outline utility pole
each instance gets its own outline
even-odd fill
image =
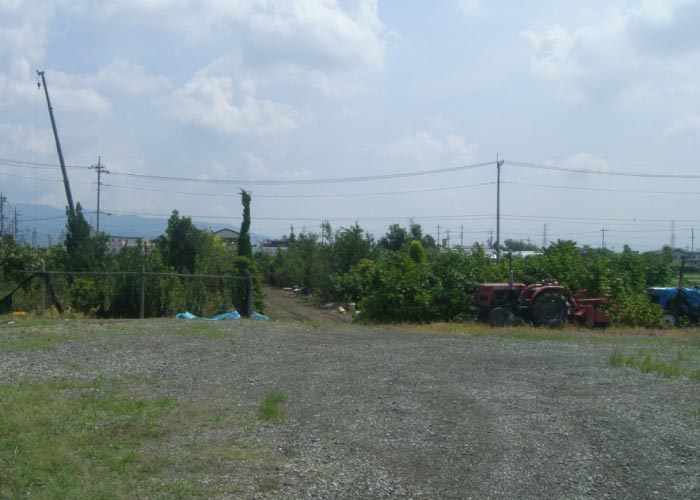
[[[446,234],[447,247],[451,246],[450,245],[450,231],[451,230],[447,229]]]
[[[437,244],[439,248],[441,246],[440,233],[440,225],[438,225],[437,228]]]
[[[496,252],[497,262],[501,261],[500,260],[500,197],[500,181],[501,167],[504,163],[504,161],[498,159],[498,152],[497,155],[497,160],[496,164],[497,168],[497,217]]]
[[[691,254],[694,253],[694,228],[691,228]]]
[[[4,205],[7,201],[7,198],[3,196],[0,191],[0,247],[4,246],[3,245],[3,237],[5,233],[5,229],[4,222],[5,218],[4,211]]]
[[[66,194],[70,215],[75,217],[75,207],[74,207],[72,195],[62,151],[58,134],[54,116],[45,79],[44,72],[37,70],[37,74],[41,79],[41,84],[43,84],[52,127],[56,145],[58,155],[63,177],[64,186]]]
[[[92,166],[88,168],[93,169],[97,172],[97,205],[96,228],[96,235],[99,235],[100,229],[100,196],[102,183],[101,182],[101,175],[110,173],[101,163],[101,157],[98,156],[98,164]]]
[[[16,207],[14,210],[13,235],[13,239],[16,243],[18,240],[18,213]]]
[[[463,250],[464,244],[464,238],[463,240],[464,234],[464,228],[462,224],[460,227],[460,246]]]
[[[602,248],[604,249],[606,248],[605,239],[605,234],[607,230],[604,227],[602,230],[601,228],[602,238]]]

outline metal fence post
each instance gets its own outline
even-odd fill
[[[246,282],[246,299],[244,316],[248,317],[252,314],[253,310],[253,279],[252,275],[248,275]]]
[[[140,303],[140,319],[144,319],[145,309],[145,277],[146,279],[145,272],[145,265],[142,265],[141,274],[141,280]]]
[[[41,311],[42,317],[46,317],[46,284],[47,276],[45,273],[45,262],[42,258],[41,263],[41,275],[40,280],[41,278],[40,291],[41,296],[40,299],[41,307]]]

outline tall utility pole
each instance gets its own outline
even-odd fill
[[[18,240],[18,213],[16,207],[14,210],[13,235],[13,239],[16,243]]]
[[[98,164],[92,166],[88,168],[93,169],[97,172],[97,206],[96,229],[96,234],[99,235],[100,229],[100,196],[102,183],[101,182],[101,175],[110,173],[101,163],[101,157],[98,157]]]
[[[604,228],[602,230],[601,228],[602,238],[602,248],[604,249],[606,248],[605,239],[605,234],[608,230]]]
[[[64,186],[66,193],[70,216],[75,216],[75,207],[74,207],[72,195],[62,151],[53,112],[45,79],[44,72],[37,70],[37,74],[41,79],[41,84],[43,84],[52,127],[56,145],[58,155],[63,177]]]
[[[496,252],[497,262],[500,261],[500,197],[500,181],[501,167],[504,163],[504,161],[498,159],[498,153],[497,155],[497,160],[496,164],[497,168],[497,213],[496,246]]]
[[[7,201],[7,198],[3,196],[1,192],[0,193],[0,248],[3,244],[2,236],[3,237],[5,233],[5,232],[4,219],[5,221],[4,209],[4,205]]]

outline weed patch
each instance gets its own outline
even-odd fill
[[[677,355],[673,361],[665,361],[656,356],[652,356],[652,353],[641,351],[627,355],[625,355],[621,349],[615,349],[611,354],[608,360],[609,365],[615,367],[624,367],[633,368],[645,373],[650,373],[664,377],[687,377],[693,380],[700,381],[700,370],[689,367],[686,362],[689,358],[684,355]]]
[[[199,477],[210,474],[224,463],[235,463],[252,473],[264,463],[266,450],[249,446],[233,435],[240,436],[234,418],[223,419],[212,411],[188,408],[173,397],[133,398],[127,381],[97,379],[87,382],[63,379],[50,382],[30,381],[9,385],[0,385],[0,498],[89,498],[93,499],[168,498],[205,498],[229,491],[233,484],[211,486]],[[216,442],[199,442],[195,437],[207,429],[221,429]],[[182,443],[189,435],[196,439],[189,447]]]
[[[261,420],[279,424],[284,422],[286,419],[286,413],[280,405],[288,400],[287,395],[280,391],[275,390],[266,394],[261,403],[258,411],[258,415]]]

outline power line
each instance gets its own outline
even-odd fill
[[[0,165],[11,167],[35,168],[52,169],[59,169],[60,165],[49,163],[34,162],[21,160],[16,160],[5,158],[0,158]],[[67,168],[88,169],[90,166],[72,165],[66,165]]]
[[[672,179],[700,179],[700,175],[692,174],[654,174],[638,172],[627,172],[610,170],[608,171],[578,168],[568,168],[550,165],[546,165],[540,164],[515,161],[508,161],[507,164],[517,166],[536,169],[574,173],[581,173],[614,176],[637,177],[651,178]]]
[[[667,191],[645,190],[621,189],[603,188],[599,188],[579,186],[550,185],[544,184],[529,183],[505,181],[501,181],[502,184],[508,184],[531,187],[539,187],[553,189],[561,189],[585,191],[603,192],[624,193],[655,194],[681,195],[685,194],[690,195],[700,195],[700,192],[696,191]]]
[[[370,176],[364,176],[337,178],[313,179],[279,180],[239,180],[217,179],[208,179],[150,175],[146,174],[135,174],[126,172],[112,171],[112,175],[131,177],[162,181],[186,182],[214,184],[259,185],[290,185],[313,184],[323,184],[372,181],[422,176],[472,169],[483,167],[492,164],[487,162],[482,163],[437,169]]]

